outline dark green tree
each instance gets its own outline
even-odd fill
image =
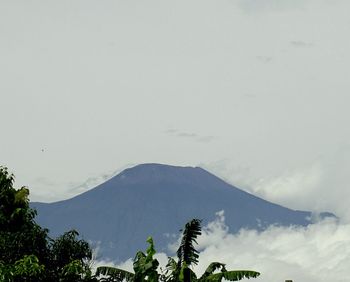
[[[6,167],[0,167],[0,282],[32,281],[39,282],[53,281],[51,282],[96,281],[91,276],[91,271],[89,265],[92,255],[91,250],[87,242],[78,239],[78,232],[73,230],[66,233],[54,240],[48,236],[48,230],[41,227],[35,222],[36,211],[30,208],[29,203],[29,190],[25,187],[18,189],[13,188],[14,180],[14,175],[9,173]]]
[[[92,258],[92,252],[89,244],[85,241],[78,238],[79,233],[75,230],[72,230],[65,233],[52,242],[50,246],[51,255],[50,262],[51,277],[55,276],[63,281],[90,281],[91,277],[91,272],[89,264]]]
[[[0,261],[4,264],[13,264],[25,256],[34,255],[43,263],[47,263],[49,258],[48,234],[48,230],[40,227],[34,220],[36,213],[34,210],[29,207],[29,191],[25,186],[17,190],[13,188],[14,176],[8,172],[7,168],[3,167],[0,167]]]

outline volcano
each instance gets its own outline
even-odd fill
[[[200,167],[181,167],[158,164],[141,164],[123,171],[116,176],[88,191],[70,199],[52,203],[42,203],[34,202],[30,205],[38,211],[37,222],[50,230],[50,235],[54,237],[71,229],[76,229],[84,239],[90,241],[99,251],[98,259],[109,259],[118,262],[133,257],[138,250],[143,250],[147,247],[145,241],[148,236],[153,236],[157,251],[170,253],[166,246],[172,242],[186,222],[193,218],[203,219],[203,225],[214,220],[216,212],[224,210],[225,222],[231,233],[236,233],[242,228],[262,230],[271,225],[288,226],[292,225],[305,226],[311,223],[311,212],[294,210],[269,202],[237,188],[224,181]],[[321,216],[326,216],[331,214],[325,213]]]

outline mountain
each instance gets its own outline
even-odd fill
[[[149,235],[154,238],[157,251],[167,251],[167,245],[174,240],[172,234],[179,235],[179,230],[189,220],[193,218],[203,219],[203,224],[215,219],[215,213],[224,209],[226,222],[229,229],[233,233],[244,227],[261,230],[272,224],[281,225],[300,225],[305,226],[311,223],[311,213],[304,211],[296,211],[271,203],[241,190],[227,183],[203,169],[198,167],[179,167],[157,164],[142,164],[126,170],[97,187],[70,199],[53,203],[31,203],[32,207],[38,211],[37,222],[41,225],[48,228],[53,237],[71,229],[77,229],[85,240],[89,240],[99,248],[100,255],[98,259],[110,259],[118,261],[133,257],[138,250],[144,250],[146,246],[145,240]]]

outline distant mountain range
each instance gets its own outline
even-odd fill
[[[38,211],[37,222],[50,230],[51,236],[56,236],[71,229],[75,229],[79,231],[83,238],[90,241],[99,248],[99,259],[108,259],[120,261],[134,256],[138,250],[144,250],[146,246],[145,240],[149,236],[153,236],[157,251],[163,251],[169,253],[167,249],[168,244],[172,242],[173,234],[179,235],[179,231],[187,221],[193,218],[203,219],[203,225],[215,219],[215,213],[224,209],[226,222],[232,234],[243,228],[262,230],[271,224],[284,226],[293,225],[300,225],[305,226],[311,223],[311,212],[292,210],[264,200],[241,190],[229,184],[203,169],[198,167],[180,167],[157,164],[142,164],[126,170],[102,184],[84,193],[70,199],[53,203],[42,203],[34,202],[30,205]],[[328,213],[322,213],[322,217],[334,215]]]

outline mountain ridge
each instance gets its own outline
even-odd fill
[[[238,232],[242,228],[248,228],[262,230],[272,224],[285,226],[292,225],[298,225],[305,226],[311,223],[311,213],[306,211],[296,211],[267,201],[242,190],[228,183],[200,167],[183,167],[152,163],[139,165],[124,170],[100,185],[70,199],[52,203],[30,203],[38,212],[37,222],[48,228],[53,236],[57,235],[72,228],[76,229],[87,239],[99,246],[102,257],[117,260],[123,260],[133,256],[137,250],[144,248],[146,238],[150,235],[154,237],[159,251],[167,251],[167,245],[171,242],[165,234],[177,234],[184,223],[193,218],[201,218],[206,223],[215,219],[215,212],[225,210],[226,223],[232,233]]]

